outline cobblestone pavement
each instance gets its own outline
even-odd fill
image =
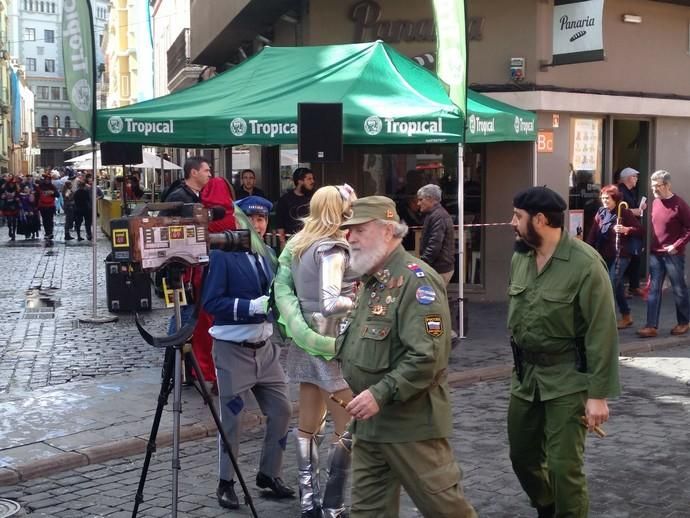
[[[611,421],[604,426],[610,435],[604,439],[589,437],[586,454],[592,517],[621,518],[687,518],[690,501],[690,427],[690,345],[622,360],[621,371],[624,395],[611,403]],[[453,445],[464,472],[466,494],[476,507],[480,517],[511,518],[533,517],[535,513],[529,506],[511,470],[507,456],[505,421],[508,399],[508,381],[489,382],[453,389],[455,423]],[[139,456],[86,467],[0,490],[0,496],[19,501],[29,516],[78,518],[85,517],[129,517],[143,459]],[[179,511],[182,516],[207,517],[226,515],[215,503],[215,440],[184,444],[180,485]],[[240,463],[260,516],[282,515],[288,517],[299,516],[297,501],[278,502],[260,497],[253,483],[260,449],[260,430],[252,430],[241,445]],[[170,449],[161,449],[154,457],[145,490],[145,500],[140,509],[140,517],[168,516],[170,504]],[[286,454],[285,477],[289,484],[296,484],[294,453],[290,445]],[[401,516],[407,518],[420,516],[405,496]],[[250,516],[244,508],[234,516]]]
[[[63,216],[57,216],[56,239],[51,247],[40,241],[19,241],[8,243],[5,237],[6,229],[1,229],[0,263],[6,273],[0,292],[0,306],[3,310],[0,320],[0,394],[18,390],[23,391],[111,374],[126,372],[143,367],[160,367],[161,353],[144,343],[137,332],[131,315],[122,315],[118,322],[100,325],[80,324],[77,318],[92,315],[92,249],[88,241],[65,243]],[[109,251],[109,241],[99,231],[97,272],[98,276],[98,312],[106,312],[105,273],[104,260]],[[169,314],[167,310],[153,309],[148,318],[153,329],[163,329]],[[34,313],[27,300],[41,308],[41,313]],[[162,306],[155,299],[154,308]]]

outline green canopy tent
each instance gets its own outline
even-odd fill
[[[251,58],[212,79],[172,94],[125,107],[99,111],[97,117],[97,140],[177,147],[213,147],[246,144],[297,144],[297,105],[301,102],[343,102],[343,136],[345,145],[462,143],[464,125],[461,112],[452,102],[436,76],[383,42],[359,44],[303,47],[267,47]],[[535,115],[496,101],[475,92],[468,91],[467,143],[535,139]]]
[[[485,143],[509,141],[521,141],[530,142],[536,140],[536,114],[532,112],[523,110],[468,89],[467,94],[467,118],[465,142],[470,144],[475,143]]]
[[[97,119],[97,141],[136,142],[147,145],[198,147],[249,144],[297,144],[297,105],[301,102],[343,102],[343,138],[345,144],[402,144],[457,143],[462,141],[464,126],[460,110],[454,105],[435,76],[382,42],[359,44],[304,47],[268,47],[239,65],[207,81],[173,94],[125,107],[99,111]]]

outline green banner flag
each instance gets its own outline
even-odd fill
[[[449,97],[460,109],[465,117],[467,111],[466,104],[466,39],[465,6],[464,0],[433,0],[437,40],[437,76],[449,86]]]
[[[95,128],[95,84],[94,43],[92,13],[90,4],[88,0],[64,0],[62,17],[62,47],[66,86],[74,117],[77,122],[89,135],[94,136]]]

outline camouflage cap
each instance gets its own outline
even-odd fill
[[[384,196],[369,196],[355,200],[352,205],[352,217],[346,220],[342,223],[341,227],[347,227],[362,224],[374,220],[386,220],[396,222],[401,222],[393,200]]]

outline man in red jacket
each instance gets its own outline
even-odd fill
[[[652,206],[651,217],[652,228],[650,254],[650,272],[651,284],[648,296],[646,325],[637,332],[639,336],[645,338],[657,336],[657,331],[661,304],[662,288],[665,277],[668,275],[673,291],[676,307],[677,325],[670,330],[672,335],[682,335],[687,333],[690,328],[690,301],[684,275],[685,259],[685,247],[690,239],[690,208],[686,202],[671,191],[671,175],[668,171],[658,170],[651,177],[651,185],[655,199]]]
[[[41,215],[42,224],[44,229],[44,236],[45,240],[53,240],[54,218],[56,210],[56,200],[58,193],[54,185],[52,184],[50,171],[43,174],[41,182],[36,186],[37,200],[37,207]]]

